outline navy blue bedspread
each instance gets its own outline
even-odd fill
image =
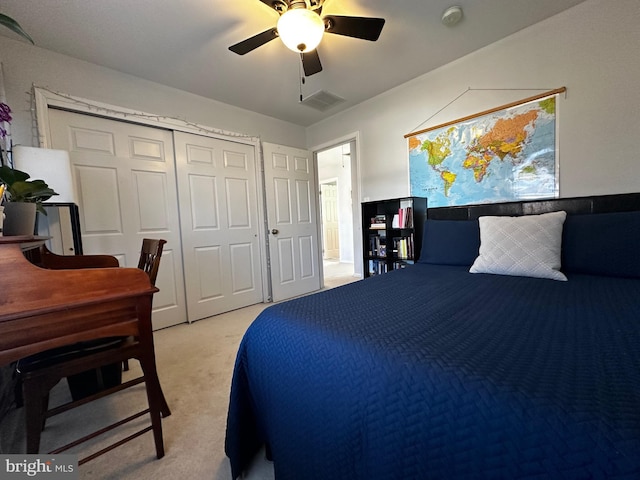
[[[419,265],[268,307],[249,328],[239,349],[233,378],[226,436],[226,450],[236,479],[262,445],[269,445],[277,480],[432,479],[588,479],[640,479],[640,280],[568,274],[569,282],[495,275],[469,274],[466,267]]]

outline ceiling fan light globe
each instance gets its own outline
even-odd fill
[[[286,47],[295,52],[304,53],[314,50],[319,44],[322,38],[325,28],[324,23],[318,14],[313,11],[305,9],[292,9],[285,12],[279,19],[277,25],[278,34]]]

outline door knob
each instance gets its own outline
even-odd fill
[[[271,232],[274,235],[276,235],[280,232],[276,229],[272,229]]]

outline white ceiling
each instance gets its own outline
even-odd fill
[[[326,34],[318,50],[324,71],[306,79],[305,85],[301,86],[299,55],[287,49],[278,38],[241,57],[231,52],[227,47],[275,26],[278,17],[274,10],[257,0],[1,0],[0,12],[16,19],[40,47],[229,104],[304,126],[310,125],[573,6],[585,0],[326,0],[322,13],[386,18],[386,22],[379,40],[374,42]],[[327,111],[320,112],[299,102],[301,87],[304,98],[322,89],[346,100]],[[462,21],[453,28],[441,24],[442,13],[452,5],[462,6],[464,13]],[[17,34],[0,27],[0,34],[17,39]]]

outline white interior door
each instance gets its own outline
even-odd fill
[[[324,259],[333,259],[340,260],[340,254],[339,226],[338,217],[338,190],[336,182],[333,182],[321,184],[322,216],[323,234],[323,247]]]
[[[265,194],[266,198],[269,235],[269,250],[273,301],[279,301],[320,289],[320,279],[317,208],[317,186],[313,164],[308,151],[268,143],[264,143]]]
[[[172,135],[171,131],[54,109],[48,109],[52,148],[68,150],[71,158],[73,180],[79,207],[83,249],[85,254],[108,254],[118,257],[121,266],[137,267],[143,237],[166,239],[156,285],[161,290],[154,295],[153,328],[158,329],[187,321],[186,313],[174,160]]]
[[[258,233],[259,223],[257,189],[256,154],[254,146],[179,132],[175,132],[177,171],[180,212],[182,223],[183,250],[189,322],[263,301],[260,243]]]

